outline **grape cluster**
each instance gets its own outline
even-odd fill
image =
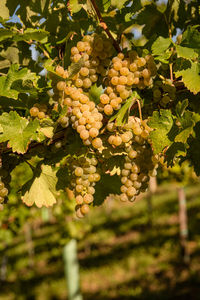
[[[119,53],[117,56],[112,59],[112,64],[108,71],[108,76],[106,84],[107,87],[104,93],[100,97],[99,110],[104,112],[107,116],[112,115],[114,110],[119,110],[121,106],[121,103],[125,102],[127,98],[131,96],[132,92],[132,88],[136,88],[143,89],[148,86],[152,85],[152,76],[155,76],[156,72],[156,66],[153,58],[150,54],[144,57],[139,57],[136,51],[130,51],[128,54],[129,58],[125,58],[123,53]]]
[[[132,94],[132,89],[143,89],[152,85],[153,78],[156,74],[157,70],[153,57],[149,54],[144,57],[139,56],[136,51],[129,51],[126,56],[121,52],[111,60],[113,53],[113,47],[111,41],[103,35],[94,34],[85,36],[75,46],[71,48],[71,63],[78,63],[79,71],[71,78],[68,71],[57,65],[56,72],[58,76],[62,77],[60,81],[55,81],[52,76],[53,97],[54,103],[53,109],[59,113],[62,109],[62,112],[56,121],[65,129],[70,123],[80,136],[84,145],[89,147],[85,157],[74,158],[70,161],[71,173],[72,177],[71,184],[76,200],[76,215],[81,218],[89,212],[89,204],[93,202],[95,190],[94,188],[95,184],[101,178],[97,169],[97,159],[93,157],[87,157],[87,155],[94,155],[96,148],[100,157],[110,160],[106,156],[106,150],[111,155],[125,155],[125,162],[121,174],[121,182],[122,182],[120,199],[124,201],[128,200],[132,201],[139,193],[146,190],[150,176],[155,176],[158,160],[153,154],[149,141],[149,134],[151,129],[147,124],[147,120],[141,120],[134,116],[130,116],[126,124],[119,126],[114,122],[109,122],[107,117],[113,114],[115,110],[119,110],[121,106]],[[96,82],[105,88],[103,93],[100,97],[100,102],[97,106],[89,97],[89,89]],[[106,126],[101,130],[104,125]]]
[[[71,163],[72,169],[72,175],[71,186],[73,190],[75,196],[76,204],[76,213],[77,217],[81,218],[86,214],[89,212],[89,204],[93,203],[94,198],[93,196],[95,192],[95,184],[99,181],[101,177],[97,170],[97,166],[98,160],[94,157],[88,158],[90,157],[79,157],[78,159],[74,159]]]
[[[143,120],[141,124],[141,122],[139,118],[132,116],[130,116],[127,123],[125,125],[121,126],[116,126],[114,122],[109,122],[107,125],[107,130],[112,133],[108,138],[108,143],[115,147],[118,146],[127,146],[134,142],[141,144],[148,138],[151,129],[147,124],[147,120]]]
[[[126,154],[125,161],[123,168],[121,172],[121,184],[122,182],[121,190],[122,194],[120,196],[121,201],[133,201],[137,195],[141,192],[143,192],[147,189],[150,176],[156,176],[157,172],[156,170],[158,166],[159,158],[160,157],[154,156],[150,145],[148,141],[149,139],[149,134],[151,130],[147,123],[147,120],[143,120],[141,121],[138,117],[130,116],[127,123],[123,126],[117,126],[112,122],[107,124],[107,130],[113,133],[109,136],[108,141],[113,147],[119,146],[123,147]]]
[[[175,100],[176,94],[176,89],[169,79],[168,82],[156,81],[153,88],[153,100],[155,103],[159,103],[160,106],[165,107],[171,102],[174,100]]]
[[[48,109],[46,104],[43,104],[35,103],[31,109],[30,110],[30,115],[35,118],[36,117],[40,119],[44,119],[44,118],[48,117],[47,112]]]
[[[113,54],[113,49],[112,42],[103,34],[100,35],[96,34],[91,35],[87,35],[83,37],[82,41],[79,41],[76,46],[71,48],[71,61],[76,63],[82,59],[82,66],[80,70],[72,79],[74,84],[77,88],[81,87],[85,89],[89,89],[93,83],[97,82],[99,75],[105,78],[106,74],[106,70],[110,63],[110,58]]]
[[[145,192],[147,190],[150,176],[156,176],[157,172],[156,170],[158,166],[158,159],[153,155],[151,147],[146,143],[142,145],[138,145],[137,143],[133,143],[132,145],[127,147],[126,152],[127,150],[127,156],[125,157],[125,161],[124,166],[121,172],[122,177],[121,178],[121,184],[122,182],[120,200],[124,202],[129,200],[130,201],[134,201],[136,196],[141,192]]]
[[[99,131],[103,125],[102,120],[103,120],[103,116],[96,107],[94,102],[89,100],[89,97],[85,94],[81,88],[79,88],[68,86],[63,81],[62,88],[64,95],[62,104],[68,106],[67,115],[61,118],[60,121],[63,127],[65,124],[68,125],[68,116],[70,119],[71,124],[72,122],[72,127],[78,132],[84,144],[88,146],[91,145],[96,149],[102,148],[102,140],[98,137]],[[61,82],[58,82],[57,87],[60,91],[61,87]]]

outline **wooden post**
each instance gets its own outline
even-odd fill
[[[79,268],[79,266],[77,256],[77,242],[75,239],[71,239],[68,244],[66,244],[63,250],[63,254],[65,271],[65,275],[67,283],[68,291],[68,299],[71,300],[82,300],[82,296],[80,290]]]
[[[151,226],[152,226],[152,214],[153,210],[152,201],[152,197],[155,192],[157,188],[157,182],[156,177],[150,177],[149,186],[149,192],[147,196],[147,203],[148,219],[148,225]]]
[[[188,235],[187,211],[186,202],[185,192],[183,187],[179,187],[178,189],[178,193],[179,211],[179,222],[180,238],[180,242],[182,250],[184,261],[185,263],[189,263],[190,259],[188,251],[187,243]]]

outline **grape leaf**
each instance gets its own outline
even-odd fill
[[[7,6],[6,7],[7,1],[8,0],[1,0],[0,3],[0,17],[2,17],[4,19],[9,19],[10,15],[9,14],[9,10]]]
[[[18,112],[10,111],[10,113],[3,113],[0,117],[0,124],[3,130],[3,131],[0,135],[0,142],[4,142],[8,141],[9,143],[10,148],[11,146],[13,152],[21,153],[25,153],[27,150],[29,143],[34,140],[37,140],[37,131],[39,127],[39,121],[35,119],[36,120],[28,122],[28,120],[19,116],[17,113]]]
[[[199,156],[200,150],[200,139],[192,139],[190,143],[189,144],[189,148],[187,152],[187,158],[189,158],[192,163],[192,164],[194,167],[194,171],[196,172],[197,176],[200,176],[200,154]]]
[[[179,45],[176,45],[176,52],[177,50],[178,57],[182,57],[188,59],[194,59],[198,57],[198,53],[197,52],[196,53],[194,49],[186,47],[183,47]]]
[[[153,56],[161,56],[166,53],[164,52],[169,48],[172,43],[171,39],[169,38],[164,38],[160,36],[161,37],[158,37],[152,45],[152,52]]]
[[[97,105],[100,101],[100,95],[101,95],[103,90],[102,86],[98,87],[97,86],[96,84],[93,84],[90,89],[89,94],[89,96],[90,100],[94,101]]]
[[[153,114],[153,115],[148,123],[149,126],[154,129],[154,130],[150,132],[150,136],[152,143],[154,153],[159,153],[166,147],[172,144],[171,135],[169,134],[173,127],[174,121],[173,122],[173,117],[170,111],[168,110],[161,110],[160,112],[156,111]]]
[[[182,37],[181,46],[184,46],[195,49],[200,49],[200,33],[196,27],[197,26],[188,26],[186,31],[184,32]]]
[[[111,4],[112,6],[118,8],[116,9],[120,9],[123,8],[124,4],[128,1],[126,0],[119,0],[121,1],[117,0],[111,0]]]
[[[17,99],[18,97],[18,93],[19,95],[18,91],[7,88],[5,88],[6,84],[6,77],[2,76],[1,78],[0,76],[0,96],[6,97],[9,98]]]
[[[140,97],[137,92],[134,91],[131,96],[126,101],[126,102],[121,108],[115,115],[111,117],[109,121],[112,122],[114,120],[116,120],[117,125],[120,126],[126,123],[129,113],[129,111],[132,106],[135,102],[135,99],[140,99]]]
[[[182,117],[184,113],[186,108],[187,108],[188,104],[188,99],[183,100],[182,102],[178,102],[178,104],[176,106],[176,114],[178,118],[181,118]]]
[[[193,117],[193,113],[189,111],[186,111],[181,119],[179,119],[181,124],[181,127],[179,132],[176,136],[175,138],[175,142],[177,142],[186,143],[188,138],[193,131],[193,127],[195,126],[195,121]]]
[[[74,63],[71,64],[69,68],[69,76],[68,80],[72,78],[74,76],[80,71],[81,67],[85,66],[84,65],[84,60],[82,57],[78,62]]]
[[[42,127],[44,128],[40,128],[40,131],[48,138],[52,138],[54,133],[54,127]]]
[[[27,28],[22,34],[18,34],[14,36],[14,40],[17,41],[30,41],[34,40],[41,43],[47,43],[48,39],[49,32],[41,29],[39,29]]]
[[[32,206],[35,202],[35,205],[40,208],[44,206],[49,207],[56,203],[56,185],[57,181],[56,172],[52,170],[51,166],[47,165],[42,165],[41,168],[41,173],[38,175],[35,174],[34,178],[30,181],[24,186],[24,189],[28,189],[22,198],[23,202],[28,206]]]
[[[2,96],[10,98],[17,99],[20,92],[24,92],[24,93],[28,92],[30,93],[34,92],[33,87],[33,86],[36,87],[39,76],[38,76],[34,73],[31,72],[26,68],[19,70],[19,65],[17,64],[12,64],[8,72],[7,77],[2,76],[0,79],[0,96]]]
[[[158,12],[157,6],[154,4],[149,4],[144,7],[138,15],[136,19],[136,22],[140,25],[144,25],[142,31],[142,32],[147,38],[151,38],[156,33],[157,35],[161,35],[165,37],[169,36],[168,35],[168,29],[165,22],[163,22],[164,16],[159,10]]]
[[[80,11],[82,7],[83,1],[80,3],[79,4],[79,0],[69,0],[68,5],[69,9],[71,13],[71,14],[76,13]],[[85,0],[84,2],[86,2]]]
[[[120,188],[121,184],[120,177],[117,175],[110,176],[109,174],[104,174],[103,176],[102,174],[101,180],[97,183],[95,187],[94,202],[93,202],[95,206],[98,206],[102,204],[106,197],[110,194],[120,194]]]
[[[11,38],[13,36],[13,32],[11,30],[7,29],[6,29],[1,28],[0,31],[0,41],[2,41],[6,39]]]
[[[182,143],[178,142],[175,142],[171,144],[167,150],[165,154],[165,156],[167,163],[168,166],[173,166],[174,160],[175,157],[179,157],[182,156],[182,157],[186,155],[186,145]]]
[[[182,76],[182,80],[184,84],[189,90],[195,94],[198,94],[196,93],[200,92],[200,65],[197,63],[195,63],[191,62],[191,67],[186,69],[178,70],[174,72],[177,78],[180,76]]]

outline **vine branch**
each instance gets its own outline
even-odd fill
[[[115,39],[114,38],[109,29],[104,21],[100,11],[95,1],[96,0],[90,0],[95,11],[100,23],[100,25],[104,30],[108,36],[112,41],[113,42],[113,46],[114,46],[117,52],[121,52],[120,46],[119,45]]]

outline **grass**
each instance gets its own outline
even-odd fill
[[[180,245],[179,232],[177,191],[175,185],[162,186],[158,193],[152,197],[152,213],[148,213],[146,197],[130,204],[120,203],[112,197],[101,207],[95,207],[86,219],[77,222],[81,229],[78,244],[78,256],[80,264],[81,289],[85,300],[123,300],[136,299],[155,300],[200,299],[200,185],[194,185],[186,188],[188,215],[188,225],[189,231],[188,248],[190,255],[190,264],[184,263]],[[28,247],[24,240],[24,233],[21,232],[14,243],[8,247],[7,251],[1,253],[1,257],[7,260],[6,278],[0,281],[0,300],[7,300],[51,300],[62,300],[67,299],[67,294],[62,257],[62,247],[60,242],[65,234],[65,225],[56,221],[42,224],[33,231],[33,246],[34,252],[31,258],[28,254]]]

